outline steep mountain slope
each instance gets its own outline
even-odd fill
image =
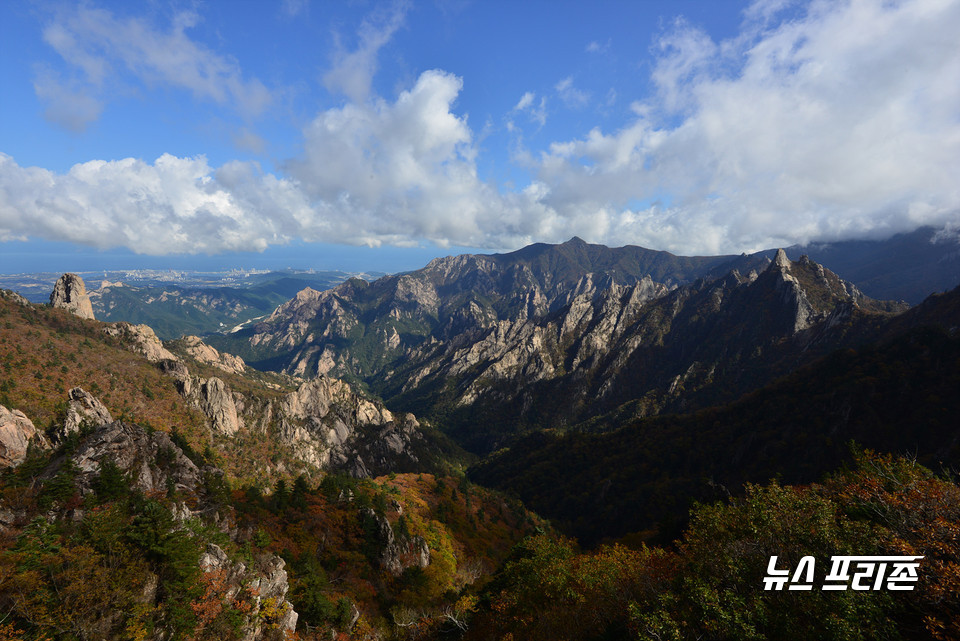
[[[549,532],[549,526],[513,501],[460,479],[426,474],[393,474],[374,480],[327,474],[318,485],[301,476],[291,483],[280,478],[265,497],[259,484],[230,489],[229,479],[210,450],[201,454],[179,436],[113,419],[101,411],[97,422],[85,422],[64,436],[58,447],[34,446],[15,468],[0,470],[0,605],[5,613],[0,632],[7,639],[35,638],[254,641],[299,639],[362,638],[375,631],[377,638],[405,638],[402,634],[386,636],[394,625],[415,625],[422,631],[445,632],[452,616],[458,625],[475,610],[476,598],[469,593],[484,583],[515,543],[535,529]]]
[[[765,482],[774,476],[786,482],[811,482],[850,458],[848,442],[852,439],[864,447],[911,455],[936,469],[960,466],[960,445],[956,430],[956,416],[960,415],[960,287],[878,327],[872,322],[868,332],[886,337],[878,343],[834,353],[728,405],[692,413],[635,420],[615,431],[599,434],[540,432],[519,440],[471,469],[471,477],[486,485],[514,492],[532,507],[586,541],[640,531],[648,538],[660,530],[668,539],[675,535],[693,500],[721,499],[728,490],[738,495],[743,482]]]
[[[471,450],[488,451],[511,434],[526,429],[569,426],[617,410],[625,418],[693,408],[729,400],[763,384],[824,352],[857,339],[847,331],[864,315],[880,319],[905,307],[869,300],[854,287],[807,259],[792,264],[781,251],[762,273],[742,276],[735,270],[722,279],[702,281],[670,291],[647,280],[630,287],[582,288],[566,306],[543,318],[499,322],[481,334],[468,335],[462,343],[436,344],[413,354],[406,366],[384,376],[383,394],[393,404],[439,422]]]
[[[290,478],[302,473],[315,478],[321,470],[339,470],[363,477],[403,471],[437,471],[464,456],[440,435],[422,426],[408,413],[394,414],[381,403],[356,394],[346,382],[322,377],[308,382],[249,370],[239,359],[223,357],[195,338],[169,344],[174,353],[164,347],[149,327],[82,319],[65,310],[33,305],[11,295],[0,297],[0,405],[23,412],[42,433],[55,440],[56,431],[63,422],[74,390],[90,394],[112,416],[168,432],[176,432],[198,451],[210,450],[232,478],[271,484],[278,478]],[[249,461],[260,461],[253,469]]]
[[[473,611],[477,598],[464,593],[485,580],[524,533],[550,527],[512,500],[469,484],[464,477],[435,476],[429,472],[455,468],[462,453],[407,414],[393,414],[379,402],[357,394],[343,381],[320,376],[307,382],[251,370],[239,359],[224,357],[194,337],[162,345],[149,327],[82,319],[67,310],[33,305],[14,293],[0,291],[0,605],[6,614],[0,628],[3,638],[192,639],[278,640],[288,638],[300,621],[300,638],[318,639],[376,629],[381,637],[396,622],[439,631]]]

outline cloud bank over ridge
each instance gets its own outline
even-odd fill
[[[718,42],[682,20],[671,25],[653,42],[655,95],[633,104],[631,120],[616,131],[592,130],[525,155],[531,183],[510,189],[479,178],[478,159],[484,152],[467,114],[457,113],[457,99],[468,79],[437,69],[424,71],[392,101],[370,93],[376,52],[402,25],[405,4],[379,22],[366,24],[356,52],[342,54],[324,80],[347,96],[345,104],[319,112],[302,132],[302,153],[286,161],[278,174],[264,172],[257,163],[236,161],[212,168],[204,157],[88,161],[62,173],[18,165],[15,158],[0,153],[0,239],[34,236],[104,247],[122,246],[150,254],[259,250],[296,239],[369,245],[432,242],[508,250],[533,241],[558,242],[575,235],[610,245],[636,244],[688,254],[744,251],[799,242],[885,236],[924,225],[956,224],[960,211],[960,87],[960,2],[953,0],[866,1],[804,3],[785,19],[781,2],[754,2],[735,38]],[[194,52],[207,68],[180,61],[173,67],[152,56],[157,39],[142,36],[134,43],[117,35],[93,55],[79,36],[114,19],[102,13],[80,25],[65,21],[47,29],[52,46],[78,60],[85,74],[80,88],[48,81],[52,110],[58,95],[85,91],[101,70],[132,50],[143,68],[210,101],[232,95],[253,113],[270,102],[259,81],[247,79],[233,62],[197,45]],[[99,115],[98,99],[92,96],[74,118],[78,127]],[[532,92],[521,97],[517,110],[536,105]],[[168,38],[188,39],[183,25],[164,34]]]

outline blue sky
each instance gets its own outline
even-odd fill
[[[515,249],[531,242],[561,242],[575,235],[612,246],[635,244],[687,254],[735,253],[802,242],[884,237],[925,224],[957,229],[960,213],[960,0],[528,2],[319,2],[315,0],[200,2],[11,2],[0,3],[0,272],[70,269],[71,261],[158,265],[168,255],[171,263],[254,267],[261,264],[392,271],[418,267],[437,254]]]

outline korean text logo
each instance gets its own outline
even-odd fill
[[[923,556],[870,556],[836,555],[831,557],[831,568],[819,589],[826,591],[851,589],[859,591],[884,590],[899,591],[913,590],[918,580],[918,567]],[[791,577],[790,569],[777,569],[778,556],[771,556],[764,579],[764,590],[783,590],[785,585],[790,590],[810,591],[815,588],[815,569],[816,559],[812,556],[802,557]]]

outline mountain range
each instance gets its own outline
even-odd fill
[[[421,270],[368,282],[353,279],[324,292],[306,289],[258,323],[228,335],[207,338],[216,348],[241,355],[254,366],[302,376],[331,375],[352,381],[392,405],[441,425],[465,447],[481,454],[497,447],[513,434],[535,428],[570,427],[612,412],[642,416],[727,402],[820,355],[856,340],[861,315],[878,319],[908,309],[906,303],[878,302],[806,257],[792,263],[782,251],[771,260],[765,255],[684,258],[634,247],[611,249],[574,239],[558,246],[535,245],[510,254],[437,259]]]
[[[560,245],[533,245],[512,253],[441,258],[414,272],[334,283],[274,280],[255,291],[180,289],[162,293],[110,283],[89,295],[77,275],[63,275],[45,307],[0,291],[0,586],[0,604],[12,618],[0,630],[13,638],[216,638],[258,641],[297,634],[304,638],[613,638],[801,638],[810,632],[800,609],[776,606],[759,587],[766,559],[742,551],[762,549],[774,554],[918,553],[929,560],[920,595],[903,602],[820,600],[824,616],[870,635],[949,639],[960,605],[952,578],[960,564],[960,513],[952,509],[960,447],[955,418],[960,409],[960,287],[908,304],[914,292],[960,281],[952,240],[932,243],[932,230],[889,240],[919,250],[882,261],[871,244],[769,251],[740,256],[680,257],[636,247],[609,248],[574,239]],[[172,319],[163,337],[192,326],[200,333],[163,341],[143,319]],[[862,288],[816,260],[817,254],[860,276]],[[704,567],[703,555],[734,559],[726,569]],[[224,334],[204,333],[214,322],[244,326]],[[907,293],[885,301],[868,296],[866,289]],[[104,301],[119,315],[103,319]]]

